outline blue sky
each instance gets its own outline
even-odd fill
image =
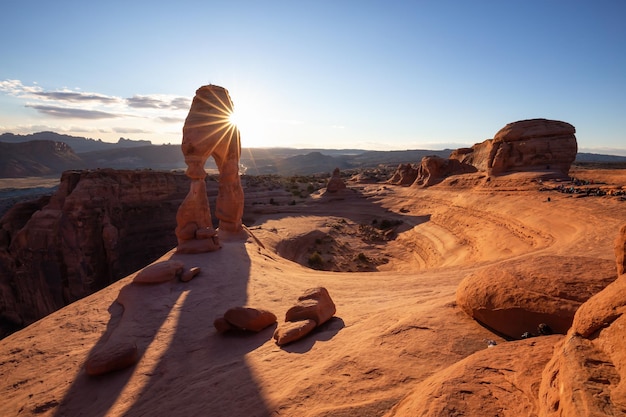
[[[508,122],[537,117],[562,120],[575,125],[580,149],[626,154],[626,1],[402,1],[394,2],[352,1],[281,2],[275,1],[113,1],[103,2],[7,0],[0,8],[0,132],[27,133],[46,130],[114,141],[120,137],[151,140],[155,143],[180,143],[183,121],[197,87],[214,83],[229,89],[237,111],[243,146],[270,146],[381,149],[440,149],[471,145],[491,137]]]

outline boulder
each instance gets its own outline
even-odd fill
[[[224,320],[231,326],[238,329],[248,331],[258,332],[276,323],[277,317],[271,312],[266,310],[249,307],[235,307],[226,311],[224,315]],[[219,325],[215,327],[220,331]]]
[[[91,352],[85,364],[85,370],[88,375],[95,376],[106,374],[115,371],[127,368],[135,364],[139,358],[138,350],[136,344],[131,342],[121,342],[116,344],[108,344],[105,349],[96,350]]]
[[[307,319],[298,321],[287,322],[280,324],[274,333],[273,337],[276,341],[276,344],[280,346],[293,342],[302,338],[311,332],[317,325],[315,321],[310,319]]]
[[[288,310],[285,317],[285,321],[299,321],[309,319],[314,320],[318,326],[331,319],[337,310],[326,288],[322,287],[318,287],[309,289],[299,298],[297,304]]]
[[[144,268],[137,273],[133,279],[133,283],[144,284],[155,284],[164,282],[179,278],[183,275],[184,265],[182,262],[171,260],[167,260],[154,263]]]
[[[457,304],[469,315],[484,325],[510,338],[518,339],[526,332],[537,334],[539,325],[545,323],[556,333],[566,334],[571,325],[576,311],[585,301],[615,280],[614,262],[603,259],[580,257],[541,256],[504,262],[497,265],[484,268],[464,278],[457,288],[456,296]]]
[[[341,190],[346,189],[346,185],[341,176],[339,168],[335,168],[330,179],[329,180],[326,188],[326,192],[335,193]]]

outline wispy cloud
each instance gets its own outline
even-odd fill
[[[96,119],[118,118],[122,116],[113,113],[96,110],[90,110],[46,105],[26,104],[26,107],[33,108],[39,112],[53,117],[60,118]]]
[[[153,133],[149,131],[144,129],[136,128],[118,127],[114,127],[113,130],[114,132],[122,134],[144,134]]]
[[[69,91],[42,91],[31,93],[33,96],[48,100],[75,102],[95,102],[105,104],[113,104],[119,102],[119,98],[92,93],[88,93]]]
[[[138,108],[166,109],[175,110],[189,109],[192,100],[182,97],[175,97],[160,95],[136,95],[125,100],[129,107]]]
[[[66,88],[55,90],[47,90],[37,85],[25,85],[19,80],[5,80],[0,82],[0,91],[12,96],[32,101],[36,101],[40,103],[27,103],[26,107],[32,108],[42,113],[60,118],[64,117],[93,119],[119,117],[125,114],[131,117],[139,117],[158,118],[164,120],[170,115],[160,117],[152,111],[179,111],[188,110],[191,104],[191,100],[185,97],[159,94],[143,95],[135,95],[129,98],[125,98],[93,92],[85,92],[78,90],[71,90]],[[66,104],[78,104],[79,108],[70,108]],[[141,110],[150,110],[150,113],[141,113]]]
[[[162,116],[157,119],[163,122],[171,124],[178,123],[182,124],[183,123],[185,119],[181,117],[177,118],[178,117],[172,117]]]

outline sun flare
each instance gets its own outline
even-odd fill
[[[234,111],[229,114],[228,119],[229,124],[237,126],[240,121],[238,117],[237,112]]]

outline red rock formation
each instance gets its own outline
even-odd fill
[[[182,150],[187,166],[186,174],[192,181],[188,195],[178,211],[176,234],[178,241],[178,251],[184,253],[200,253],[219,249],[219,244],[216,234],[212,229],[212,225],[208,201],[204,187],[204,181],[206,174],[204,167],[209,156],[213,156],[220,173],[216,212],[220,230],[231,232],[241,232],[241,220],[243,213],[244,197],[239,176],[239,161],[241,152],[239,131],[235,125],[230,122],[229,118],[233,111],[233,105],[227,90],[216,85],[206,85],[197,90],[183,128]]]
[[[544,337],[500,344],[477,352],[420,382],[414,390],[397,404],[385,417],[421,416],[426,417],[455,416],[498,416],[537,417],[538,409],[539,374],[552,355],[554,344],[562,339],[561,334]],[[562,414],[568,416],[575,414]]]
[[[218,332],[222,333],[233,328],[247,331],[258,332],[277,322],[277,317],[271,311],[249,307],[235,307],[227,310],[222,318],[215,321],[214,324]],[[226,322],[228,326],[224,326],[222,319]]]
[[[339,168],[335,168],[330,179],[329,180],[326,188],[326,192],[335,193],[341,190],[346,189],[346,185],[341,176]]]
[[[407,186],[412,184],[417,178],[418,172],[418,168],[409,163],[405,164],[400,164],[392,176],[387,182],[391,184],[398,185]]]
[[[322,287],[307,289],[304,294],[298,298],[298,302],[286,312],[285,318],[285,322],[278,326],[273,336],[279,346],[290,343],[303,337],[309,333],[316,327],[330,320],[336,312],[336,308],[326,288]]]
[[[174,228],[176,211],[189,186],[189,180],[185,175],[167,172],[98,170],[94,171],[67,171],[62,176],[59,188],[46,204],[45,198],[37,207],[20,205],[9,211],[0,221],[1,238],[0,253],[0,337],[20,328],[141,268],[176,245],[176,240],[170,231]]]
[[[395,172],[388,182],[397,185],[411,185],[427,187],[438,183],[448,176],[472,172],[476,171],[475,167],[455,159],[445,159],[435,155],[423,157],[419,165],[415,166],[411,164],[400,164]]]
[[[454,159],[446,159],[436,156],[423,157],[417,172],[417,176],[413,185],[423,186],[425,187],[433,185],[439,182],[450,175],[455,175],[477,171],[473,166],[466,164]]]
[[[494,330],[513,339],[518,339],[527,331],[536,335],[539,324],[546,323],[554,332],[564,334],[568,331],[577,309],[589,298],[600,291],[615,279],[614,262],[593,258],[544,256],[527,260],[515,260],[482,269],[466,277],[458,286],[456,295],[457,303],[466,313],[481,323]]]
[[[478,170],[487,172],[491,175],[500,175],[508,172],[531,171],[550,171],[566,176],[572,163],[576,159],[577,145],[574,126],[565,122],[543,119],[529,119],[508,124],[497,132],[493,139],[489,139],[470,148],[462,148],[452,153],[451,158],[475,166]]]
[[[626,274],[621,274],[616,280],[586,302],[576,312],[572,326],[562,343],[557,345],[553,356],[543,372],[539,396],[541,417],[626,415],[626,351],[623,344],[626,339]],[[623,272],[623,250],[626,245],[626,225],[620,231],[616,244],[616,254],[618,271]]]

